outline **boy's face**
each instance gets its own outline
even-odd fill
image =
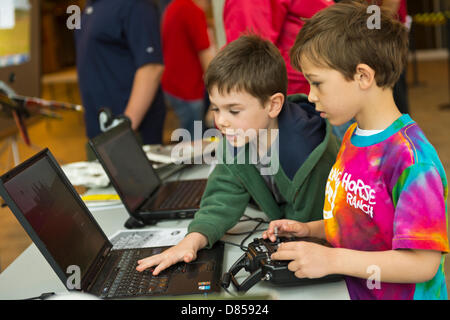
[[[230,93],[220,93],[215,85],[210,92],[211,111],[213,112],[215,123],[217,127],[231,144],[237,147],[243,146],[248,142],[254,139],[258,134],[260,129],[276,129],[276,121],[278,113],[274,114],[269,101],[264,107],[257,98],[244,91],[231,90]]]
[[[360,91],[357,81],[349,81],[339,72],[333,69],[325,67],[320,67],[314,64],[308,58],[303,58],[301,65],[303,74],[310,84],[310,91],[307,99],[316,106],[316,110],[320,112],[321,117],[326,118],[333,125],[341,125],[352,119],[360,110]]]

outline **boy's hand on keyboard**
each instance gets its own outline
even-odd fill
[[[188,263],[196,259],[197,255],[197,251],[206,246],[208,242],[206,237],[199,233],[194,232],[189,234],[175,246],[168,249],[159,254],[155,255],[139,260],[136,270],[141,272],[150,267],[156,266],[152,273],[155,276],[165,269],[176,263],[183,261]]]

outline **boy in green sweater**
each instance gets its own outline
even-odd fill
[[[210,64],[205,74],[205,85],[209,94],[216,127],[225,137],[219,145],[217,154],[220,161],[211,173],[198,211],[188,228],[188,234],[179,244],[159,254],[138,261],[137,271],[141,271],[154,266],[153,275],[180,261],[191,262],[196,258],[197,251],[203,248],[209,248],[240,220],[251,198],[255,201],[270,220],[285,218],[305,222],[321,219],[325,192],[325,183],[331,167],[335,160],[339,146],[327,121],[322,119],[303,95],[286,96],[287,88],[287,74],[284,60],[276,47],[270,42],[253,35],[245,35],[232,42],[222,49]]]

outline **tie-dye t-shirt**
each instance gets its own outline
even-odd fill
[[[325,230],[327,239],[333,246],[364,251],[382,251],[400,249],[422,249],[449,252],[449,245],[447,235],[447,200],[448,190],[445,172],[436,152],[416,123],[407,115],[403,115],[384,131],[370,136],[360,136],[354,135],[356,124],[352,125],[346,132],[336,161],[328,177],[324,208]],[[447,299],[447,292],[443,268],[444,256],[435,277],[427,282],[414,284],[380,283],[369,282],[365,278],[345,277],[351,299]],[[368,276],[375,274],[368,270]]]

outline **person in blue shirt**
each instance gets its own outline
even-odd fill
[[[160,40],[160,27],[159,14],[156,7],[150,0],[88,0],[82,14],[81,21],[81,28],[75,31],[76,58],[79,86],[85,113],[86,131],[89,139],[101,133],[98,118],[98,111],[104,107],[108,107],[114,115],[126,115],[131,121],[132,128],[139,132],[143,144],[155,144],[162,143],[162,133],[166,110],[163,96],[160,85],[161,76],[164,68]]]

